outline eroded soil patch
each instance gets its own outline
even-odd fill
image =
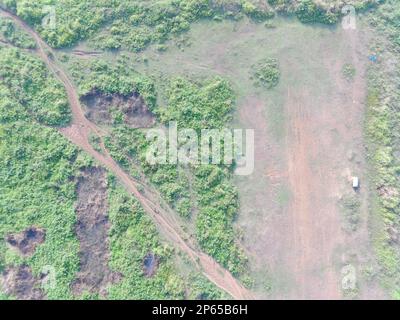
[[[40,280],[36,278],[32,275],[31,269],[25,265],[15,267],[10,267],[6,268],[2,275],[1,280],[1,286],[4,293],[20,300],[40,300],[44,299],[44,295],[43,291],[40,287]]]
[[[153,126],[155,122],[155,118],[142,98],[138,93],[134,92],[128,95],[116,94],[108,94],[96,89],[94,89],[87,94],[81,97],[81,101],[86,105],[86,116],[89,120],[98,124],[103,124],[110,125],[117,121],[121,121],[130,126],[136,128],[147,128]]]
[[[25,256],[33,254],[37,246],[45,241],[45,230],[35,227],[31,227],[20,233],[6,235],[6,242],[13,248],[17,249],[21,254]]]
[[[108,267],[109,252],[108,241],[108,231],[110,227],[107,214],[108,207],[107,200],[107,186],[106,173],[105,169],[92,167],[84,170],[78,180],[77,187],[77,194],[78,198],[76,208],[77,218],[78,220],[75,229],[76,234],[80,244],[80,270],[75,281],[72,286],[74,294],[79,295],[86,291],[93,293],[98,293],[104,297],[106,294],[106,289],[109,284],[118,280],[119,276],[110,271]]]
[[[148,277],[152,277],[156,273],[160,260],[158,256],[152,253],[148,253],[144,258],[143,263],[143,271],[145,276]]]

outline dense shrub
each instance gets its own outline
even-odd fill
[[[372,231],[372,237],[376,254],[382,270],[380,278],[384,283],[385,287],[392,291],[394,297],[398,297],[400,290],[400,254],[397,243],[397,235],[400,229],[400,182],[399,178],[400,164],[397,154],[400,147],[400,122],[399,113],[400,97],[398,91],[400,76],[398,68],[388,72],[386,68],[390,61],[398,61],[400,57],[398,48],[400,36],[400,5],[398,1],[388,0],[367,18],[375,29],[379,31],[379,36],[385,39],[383,50],[379,48],[379,43],[375,44],[379,51],[382,60],[370,65],[368,72],[368,89],[366,122],[365,127],[368,159],[371,169],[371,176],[373,205],[370,211],[372,217],[376,222]]]
[[[10,19],[4,18],[0,18],[0,34],[4,37],[6,41],[13,45],[17,47],[28,49],[32,49],[36,47],[36,44],[32,38],[22,30],[15,25]]]
[[[4,259],[0,264],[11,265],[26,263],[30,266],[37,277],[45,266],[51,266],[55,269],[57,286],[48,288],[47,295],[49,299],[71,299],[70,284],[79,268],[79,260],[78,256],[79,244],[73,232],[73,228],[76,221],[74,209],[75,195],[75,187],[72,179],[79,167],[90,162],[79,155],[77,149],[66,141],[56,130],[37,125],[19,121],[14,123],[0,125],[0,194],[0,239],[4,239],[8,233],[20,232],[33,225],[46,229],[46,241],[37,248],[32,256],[23,258],[10,249],[2,248],[1,251],[5,253]]]
[[[84,95],[96,88],[102,92],[111,94],[116,93],[128,95],[135,91],[142,96],[149,108],[152,109],[155,107],[156,97],[153,81],[149,78],[140,74],[130,67],[128,66],[127,57],[123,56],[114,64],[111,64],[104,60],[99,59],[89,60],[91,61],[74,59],[67,64],[70,71],[79,88],[79,94]]]
[[[14,114],[15,118],[25,114],[43,124],[61,126],[65,125],[69,122],[71,117],[66,94],[63,87],[46,68],[43,62],[32,56],[14,49],[0,47],[0,84],[8,89],[9,95],[14,97],[18,103],[18,108],[24,110],[21,115]],[[2,117],[10,117],[14,110],[5,108]],[[7,100],[0,102],[3,107],[8,104]]]
[[[79,255],[80,245],[75,233],[75,228],[77,220],[75,211],[76,199],[76,183],[80,170],[94,165],[93,160],[67,141],[57,130],[46,125],[55,123],[59,125],[60,114],[53,110],[53,96],[47,90],[53,89],[65,99],[63,88],[37,59],[16,49],[8,49],[0,48],[0,227],[0,273],[7,267],[25,264],[31,268],[34,276],[39,281],[48,267],[54,268],[56,285],[45,288],[46,299],[76,299],[71,290],[71,285],[76,279],[80,264]],[[161,243],[156,227],[146,215],[138,203],[132,196],[128,196],[114,178],[110,176],[108,205],[111,228],[109,233],[110,267],[124,277],[110,286],[108,299],[183,299],[187,293],[189,298],[201,297],[218,298],[223,297],[222,293],[200,274],[194,271],[188,275],[180,272],[177,266],[172,248],[165,246]],[[22,256],[7,246],[4,240],[8,234],[23,231],[32,226],[43,228],[46,234],[45,241],[39,245],[31,256]],[[157,271],[153,277],[146,277],[143,273],[143,257],[150,252],[156,254],[160,259]],[[79,299],[99,299],[99,294],[85,292]],[[4,294],[0,287],[0,299],[14,298]],[[121,91],[124,86],[119,82],[117,86]]]
[[[177,78],[171,81],[166,93],[167,99],[167,107],[158,109],[157,111],[162,122],[166,124],[171,121],[176,121],[179,128],[190,128],[198,130],[210,128],[219,128],[224,126],[230,121],[235,100],[231,86],[226,80],[217,77],[198,83],[182,78]]]
[[[128,1],[124,0],[107,1],[103,0],[37,0],[33,2],[24,0],[2,0],[8,7],[29,23],[35,26],[50,45],[58,48],[71,46],[84,39],[89,39],[92,46],[102,49],[117,49],[124,48],[134,51],[139,51],[152,43],[162,43],[169,39],[173,36],[190,29],[191,24],[202,19],[239,19],[245,15],[254,21],[259,22],[273,17],[276,10],[280,12],[295,13],[302,22],[307,23],[317,22],[331,24],[336,23],[340,14],[340,7],[336,6],[332,10],[318,4],[313,0],[303,0],[299,3],[285,0],[269,0],[269,6],[252,0],[176,0],[159,1],[151,0],[145,2],[137,0]],[[46,5],[54,5],[57,20],[54,28],[42,27],[42,20],[49,13],[45,11]],[[364,9],[377,3],[377,0],[361,0],[354,3],[357,9]]]
[[[201,247],[235,275],[243,274],[246,269],[246,257],[240,248],[235,242],[235,235],[232,226],[232,222],[236,216],[238,208],[238,194],[230,179],[230,174],[227,169],[212,165],[203,165],[194,169],[195,179],[195,188],[199,204],[199,211],[196,222],[196,234]]]
[[[191,216],[193,204],[191,204],[190,195],[188,188],[188,179],[183,169],[178,164],[151,165],[146,161],[146,156],[149,144],[145,137],[144,133],[139,130],[121,126],[114,129],[112,133],[106,140],[106,145],[114,158],[130,172],[136,172],[139,167],[149,180],[154,184],[171,207],[175,209],[182,217],[187,218]]]
[[[278,60],[271,58],[263,59],[254,65],[253,65],[251,69],[252,75],[251,75],[256,85],[260,86],[264,86],[268,88],[272,88],[276,86],[279,82],[280,74],[280,70]]]
[[[155,299],[184,299],[185,285],[184,280],[175,272],[172,258],[173,248],[161,244],[158,237],[157,229],[134,198],[127,195],[121,187],[113,184],[109,197],[110,208],[109,213],[110,221],[112,225],[110,232],[110,244],[111,254],[110,265],[113,270],[123,275],[122,280],[116,284],[112,285],[109,290],[109,299],[138,299],[142,300]],[[145,277],[143,273],[143,259],[149,253],[155,254],[160,260],[157,271],[153,277]]]
[[[320,23],[333,24],[337,22],[339,17],[339,13],[334,13],[323,9],[316,4],[311,0],[302,0],[299,5],[296,9],[296,15],[301,22],[306,23]]]

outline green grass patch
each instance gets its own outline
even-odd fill
[[[280,73],[279,64],[277,59],[269,58],[257,62],[258,63],[252,66],[252,78],[257,86],[264,86],[270,89],[274,87],[279,83]]]
[[[34,120],[46,125],[59,126],[63,126],[69,123],[71,117],[66,94],[62,85],[56,80],[54,76],[39,59],[29,54],[24,53],[19,50],[12,48],[4,48],[0,47],[0,94],[2,98],[0,101],[1,118],[5,121],[28,119]]]
[[[0,16],[0,34],[6,41],[15,46],[20,48],[27,49],[32,49],[36,48],[36,44],[34,40],[26,33],[23,30],[16,26],[12,20],[8,18],[4,18]]]

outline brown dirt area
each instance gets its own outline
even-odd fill
[[[80,270],[72,286],[74,294],[79,295],[86,291],[94,293],[99,293],[103,296],[106,296],[106,290],[108,285],[118,280],[119,276],[110,271],[108,267],[109,254],[108,241],[108,231],[110,227],[107,214],[108,207],[107,202],[107,189],[106,170],[99,168],[94,167],[83,170],[82,175],[78,178],[77,189],[78,201],[76,207],[77,218],[78,220],[75,229],[80,245],[80,250],[79,254],[80,260]]]
[[[158,256],[152,253],[148,253],[145,257],[143,261],[143,270],[144,274],[146,277],[150,277],[154,276],[157,270],[160,260]]]
[[[341,285],[343,279],[342,268],[349,264],[355,266],[357,281],[357,297],[365,299],[385,297],[382,291],[375,283],[366,283],[362,277],[362,269],[367,265],[374,263],[368,236],[367,194],[368,184],[365,167],[363,140],[363,122],[364,100],[366,96],[365,64],[368,59],[362,55],[364,47],[356,31],[341,36],[348,46],[340,56],[335,55],[337,43],[321,45],[317,54],[310,45],[310,56],[324,68],[318,79],[298,79],[281,86],[285,93],[283,111],[285,115],[283,140],[276,139],[272,133],[271,127],[274,121],[268,120],[268,103],[255,95],[242,101],[239,111],[241,121],[246,127],[255,129],[255,173],[246,180],[246,186],[240,183],[242,211],[246,212],[247,219],[253,219],[257,223],[240,220],[238,225],[243,228],[246,250],[253,262],[253,271],[268,279],[271,289],[267,295],[263,288],[259,296],[277,299],[339,299],[347,297]],[[361,200],[360,225],[356,232],[349,233],[344,230],[343,214],[338,203],[344,195],[354,193],[351,186],[351,175],[359,176],[363,184],[357,196]],[[282,78],[297,77],[302,74],[303,66],[295,60],[282,56],[280,62],[282,69]],[[342,74],[343,64],[350,61],[358,72],[352,82],[347,81]],[[285,200],[279,199],[283,189],[286,194]],[[327,80],[331,83],[325,87],[319,84]],[[349,151],[357,156],[348,158]]]
[[[103,124],[110,125],[113,123],[112,114],[112,109],[113,109],[123,112],[123,119],[124,123],[134,128],[147,128],[153,126],[155,122],[155,118],[148,108],[143,99],[138,93],[134,92],[128,95],[116,94],[107,94],[97,89],[94,89],[80,98],[81,100],[86,107],[86,117],[91,121],[97,124]]]
[[[14,248],[24,256],[31,255],[33,254],[37,246],[45,241],[45,230],[35,227],[30,227],[22,232],[14,234],[10,234],[6,236],[6,242],[13,248]]]
[[[24,265],[16,267],[7,267],[3,273],[1,279],[0,283],[2,287],[5,294],[12,296],[20,300],[41,300],[45,298],[43,291],[40,288],[40,280],[36,279],[32,274],[31,269],[27,266]]]

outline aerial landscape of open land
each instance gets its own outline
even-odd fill
[[[0,300],[342,300],[400,300],[400,0],[0,0]]]

